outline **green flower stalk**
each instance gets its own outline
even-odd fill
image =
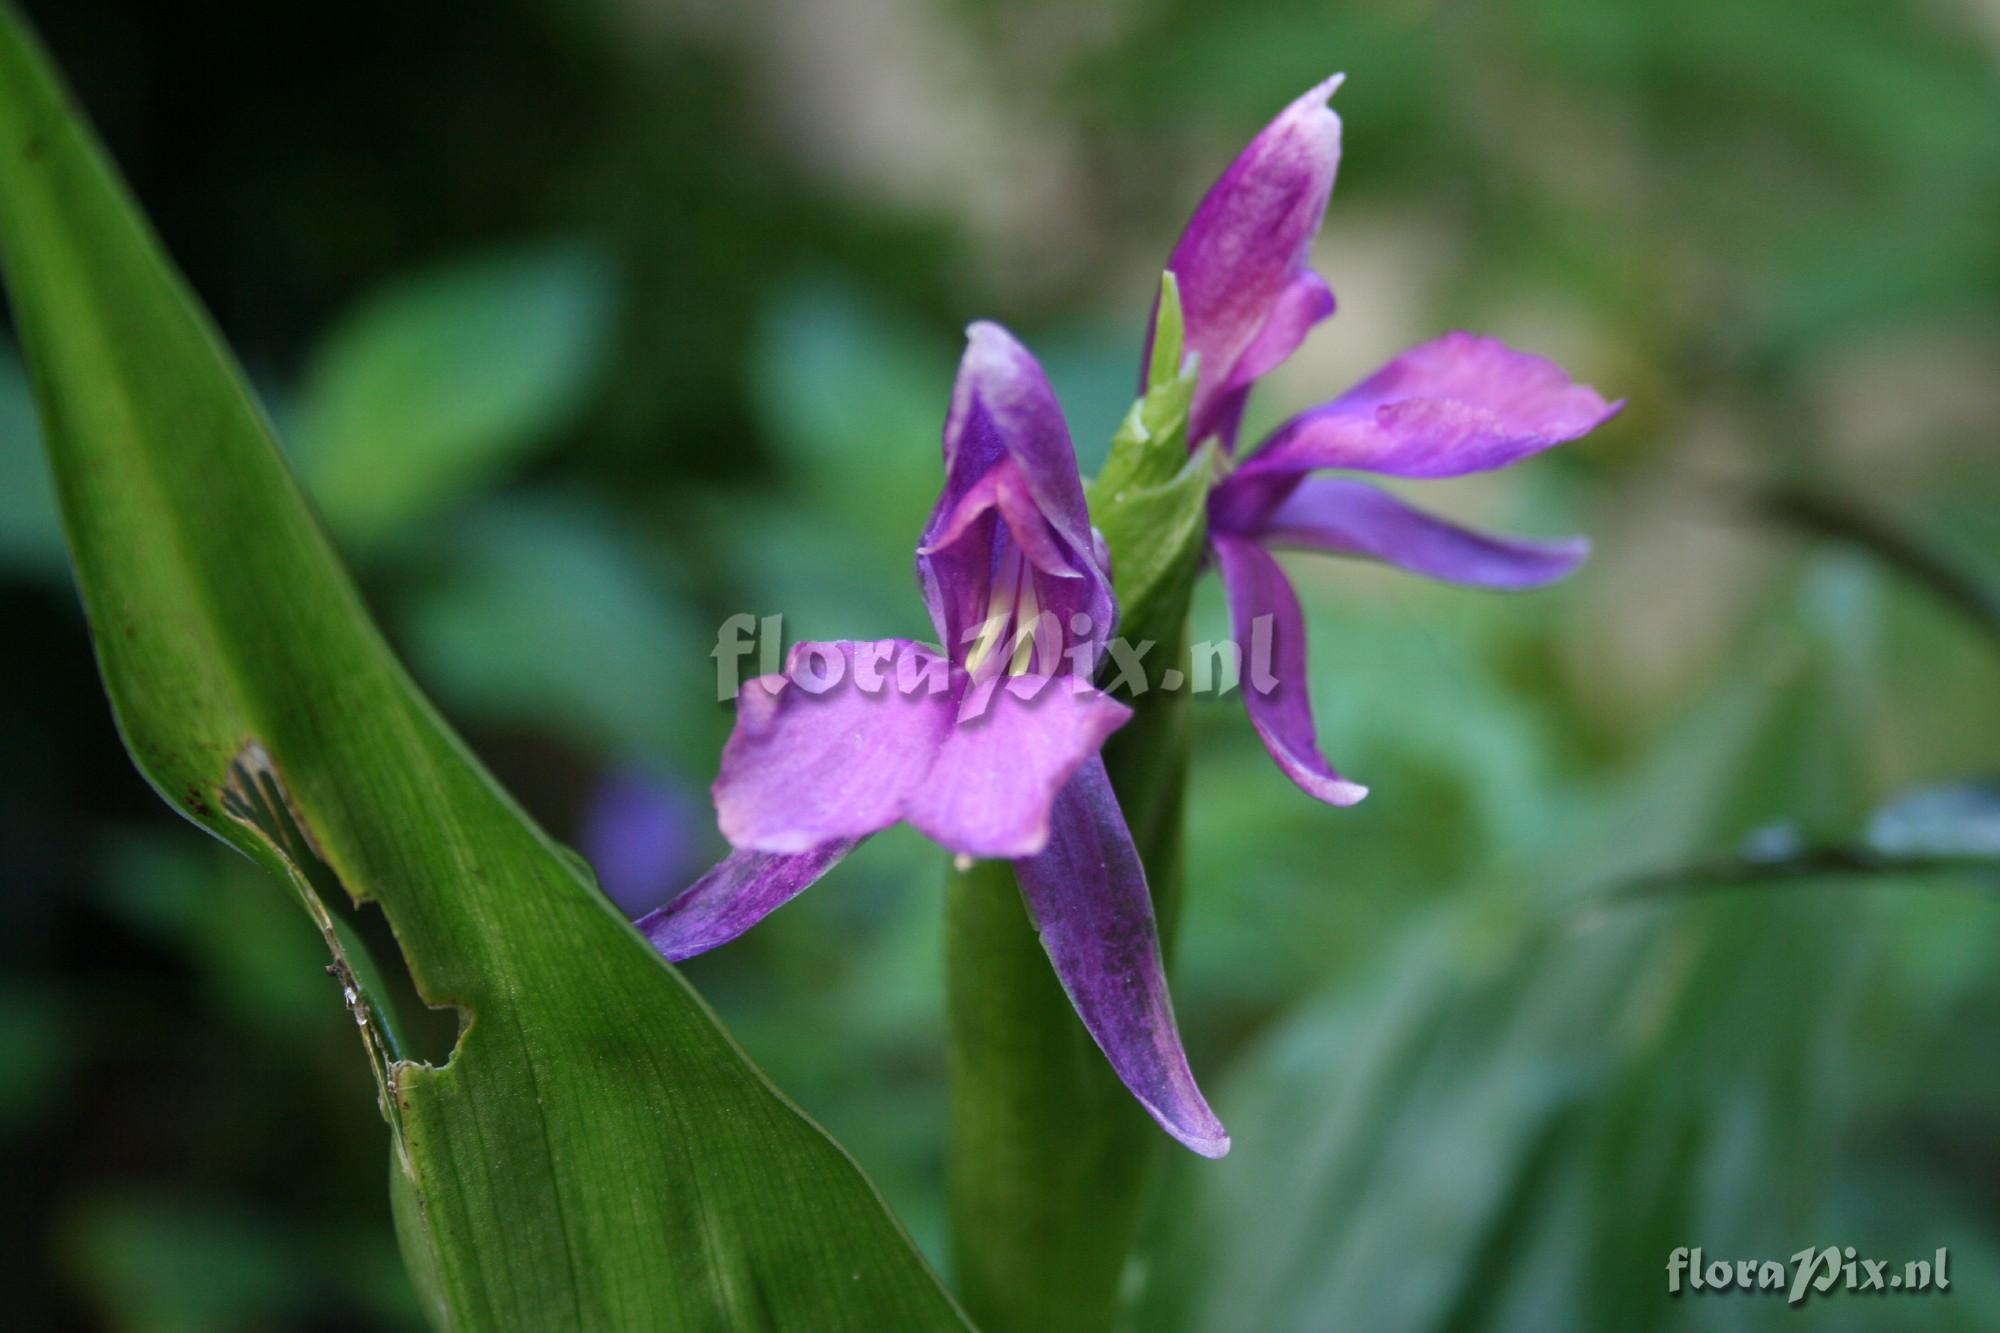
[[[950,873],[947,903],[947,965],[951,1059],[950,1191],[956,1277],[962,1300],[983,1328],[1100,1330],[1113,1325],[1152,1167],[1163,1146],[1158,1132],[1127,1096],[1054,980],[1005,862],[984,862]],[[1216,454],[1209,446],[1190,456],[1186,433],[1199,359],[1184,356],[1179,287],[1168,273],[1157,310],[1145,391],[1121,425],[1105,468],[1088,490],[1092,517],[1110,547],[1125,645],[1155,645],[1136,660],[1143,684],[1121,669],[1119,691],[1133,716],[1105,745],[1103,760],[1146,871],[1163,952],[1170,959],[1179,888],[1188,746],[1186,621],[1205,536],[1205,507]]]

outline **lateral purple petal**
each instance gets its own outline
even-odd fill
[[[1131,718],[1130,709],[1091,686],[1065,677],[1018,675],[987,679],[967,694],[956,726],[943,744],[928,778],[906,803],[906,819],[920,831],[953,852],[987,858],[1014,858],[1039,854],[1049,842],[1051,804],[1080,765],[1096,755],[1108,735]]]
[[[733,940],[811,885],[857,845],[852,840],[834,840],[797,855],[736,850],[665,905],[634,923],[647,939],[669,962],[679,962]]]
[[[1533,588],[1560,580],[1576,569],[1590,552],[1585,538],[1543,541],[1495,536],[1463,528],[1426,513],[1371,485],[1347,479],[1309,478],[1272,512],[1257,535],[1265,544],[1375,559],[1427,577],[1465,585],[1508,590]]]
[[[1279,768],[1305,792],[1332,805],[1352,805],[1366,796],[1367,789],[1340,776],[1320,753],[1309,701],[1305,630],[1302,612],[1295,593],[1276,561],[1252,540],[1217,532],[1210,537],[1225,586],[1242,663],[1242,694],[1252,723]]]
[[[1275,477],[1324,468],[1341,468],[1414,478],[1448,477],[1504,467],[1555,445],[1580,438],[1615,414],[1624,404],[1606,402],[1592,387],[1576,384],[1553,362],[1511,349],[1494,339],[1454,332],[1407,351],[1335,401],[1292,418],[1243,464],[1231,481],[1246,488]]]
[[[1038,569],[1055,577],[1082,578],[1082,572],[1071,565],[1067,546],[1037,507],[1014,460],[1003,458],[959,496],[951,509],[940,511],[934,532],[928,532],[917,553],[924,558],[962,543],[983,518],[996,511],[1005,524],[1008,535]]]
[[[1323,278],[1313,270],[1301,268],[1293,276],[1272,307],[1268,318],[1257,337],[1245,351],[1237,366],[1234,380],[1243,387],[1280,366],[1302,342],[1314,325],[1330,317],[1336,310],[1335,296]]]
[[[1326,103],[1341,80],[1335,75],[1293,102],[1250,142],[1201,200],[1167,263],[1178,281],[1185,318],[1187,348],[1200,356],[1199,376],[1190,418],[1190,444],[1219,433],[1232,435],[1242,393],[1252,380],[1290,355],[1312,325],[1333,312],[1331,292],[1307,267],[1309,249],[1323,219],[1338,165],[1341,125]]]
[[[755,678],[742,688],[735,728],[725,748],[713,791],[721,831],[737,849],[800,854],[835,839],[854,839],[882,829],[900,818],[905,800],[921,785],[954,721],[956,702],[954,689],[904,688],[906,668],[929,668],[922,681],[950,682],[934,651],[908,640],[804,643],[794,647],[784,676]]]
[[[1085,1026],[1127,1088],[1171,1136],[1203,1157],[1221,1157],[1230,1147],[1227,1132],[1206,1103],[1190,1071],[1171,1008],[1150,899],[1141,863],[1100,758],[1093,756],[1080,767],[1055,801],[1049,845],[1041,855],[1015,861],[1016,876],[1027,908],[1060,981]]]

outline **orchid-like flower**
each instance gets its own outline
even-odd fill
[[[1339,806],[1359,801],[1367,790],[1337,774],[1320,752],[1309,703],[1303,618],[1296,594],[1268,548],[1283,547],[1374,559],[1435,579],[1490,588],[1525,589],[1563,578],[1588,554],[1586,540],[1528,541],[1468,531],[1411,507],[1391,494],[1361,481],[1311,475],[1327,468],[1414,479],[1449,477],[1497,469],[1586,434],[1620,410],[1549,362],[1483,337],[1454,332],[1405,352],[1339,398],[1290,419],[1232,468],[1209,495],[1209,552],[1224,581],[1242,660],[1267,665],[1268,677],[1243,691],[1252,722],[1279,767],[1307,793]],[[1202,199],[1168,262],[1183,301],[1187,346],[1201,358],[1188,435],[1191,448],[1213,437],[1230,453],[1254,380],[1279,365],[1336,305],[1327,283],[1308,266],[1308,255],[1332,191],[1342,125],[1327,103],[1342,78],[1335,75],[1291,104],[1249,144]]]
[[[666,906],[638,921],[642,933],[670,960],[678,961],[732,940],[815,881],[863,839],[900,820],[908,822],[958,857],[1011,859],[1029,915],[1077,1012],[1125,1085],[1172,1137],[1207,1157],[1227,1152],[1228,1138],[1191,1077],[1171,1010],[1145,875],[1098,750],[1131,711],[1089,683],[1117,619],[1107,562],[1088,518],[1072,442],[1052,389],[1034,357],[999,325],[973,324],[944,429],[945,484],[916,553],[919,582],[944,652],[907,639],[797,644],[783,673],[746,684],[713,791],[720,827],[736,851]]]

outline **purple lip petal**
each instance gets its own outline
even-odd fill
[[[1274,559],[1252,540],[1216,532],[1210,540],[1224,581],[1242,661],[1242,693],[1250,719],[1276,764],[1305,792],[1332,805],[1351,805],[1364,798],[1368,789],[1341,777],[1320,754],[1308,696],[1305,631],[1301,609],[1290,583]],[[1268,640],[1268,650],[1260,652],[1258,646]],[[1270,678],[1258,679],[1266,668]],[[1268,628],[1259,631],[1260,619]]]
[[[1190,1071],[1172,1013],[1152,909],[1142,867],[1100,759],[1093,754],[1078,770],[1056,800],[1047,850],[1037,856],[1015,861],[1015,872],[1026,906],[1059,978],[1081,1020],[1127,1088],[1171,1136],[1203,1157],[1221,1157],[1230,1147],[1227,1132],[1206,1103]]]
[[[680,962],[735,939],[815,882],[857,844],[851,840],[833,840],[802,853],[789,854],[736,850],[664,906],[639,919],[635,924],[648,941],[670,962]]]
[[[1341,468],[1414,478],[1449,477],[1504,467],[1555,445],[1580,438],[1618,412],[1623,402],[1608,403],[1589,386],[1576,384],[1553,362],[1513,350],[1493,339],[1454,332],[1407,351],[1335,401],[1302,414],[1283,425],[1231,478],[1231,484],[1249,487],[1268,485],[1273,478],[1324,468]]]
[[[798,644],[783,678],[761,677],[746,684],[738,701],[738,723],[725,748],[714,796],[722,833],[738,849],[799,854],[832,840],[860,838],[898,820],[905,800],[921,785],[955,717],[955,692],[898,689],[897,664],[905,659],[928,664],[938,655],[911,640]],[[876,676],[878,688],[867,689],[863,674]],[[824,684],[838,670],[837,684]]]
[[[1323,218],[1338,164],[1341,126],[1326,103],[1342,79],[1335,75],[1293,102],[1257,135],[1214,184],[1197,207],[1167,263],[1179,283],[1185,317],[1187,347],[1202,358],[1188,435],[1192,445],[1223,430],[1241,410],[1240,393],[1257,376],[1288,356],[1314,322],[1332,312],[1330,292],[1307,268],[1308,251]]]
[[[991,678],[974,687],[965,700],[957,726],[943,744],[929,776],[906,804],[906,817],[919,831],[953,852],[987,858],[1012,858],[1039,854],[1049,841],[1051,804],[1081,763],[1096,755],[1105,738],[1131,717],[1131,710],[1096,689],[1062,678],[1023,675]]]
[[[1308,478],[1272,512],[1255,535],[1267,546],[1288,546],[1336,554],[1372,558],[1433,579],[1496,589],[1529,589],[1558,581],[1574,571],[1589,554],[1589,542],[1583,538],[1541,541],[1495,536],[1455,526],[1368,484],[1346,479]]]

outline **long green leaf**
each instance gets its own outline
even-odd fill
[[[292,482],[235,365],[139,216],[16,13],[0,8],[0,250],[104,679],[122,734],[142,773],[186,817],[286,878],[322,928],[375,1067],[393,1139],[396,1212],[418,1284],[440,1325],[469,1328],[918,1328],[962,1326],[962,1319],[854,1163],[753,1068],[677,974],[660,963],[592,887],[582,866],[523,816],[419,695],[379,636]],[[459,1009],[462,1035],[445,1065],[408,1059],[333,914],[342,893],[381,905],[425,1002]]]

